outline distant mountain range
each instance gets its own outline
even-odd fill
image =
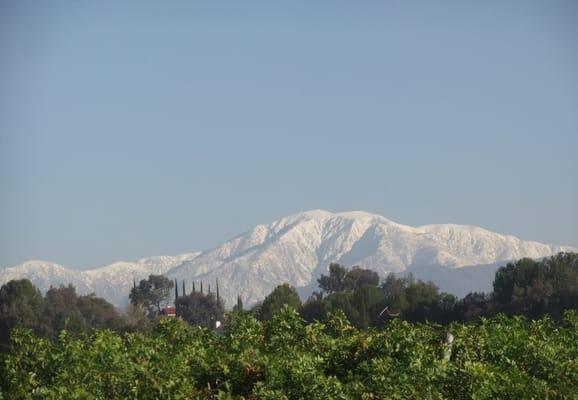
[[[43,261],[32,261],[0,270],[0,284],[13,279],[28,278],[44,292],[51,286],[72,283],[80,294],[93,292],[120,307],[126,306],[133,279],[140,280],[151,274],[163,274],[172,279],[185,280],[188,292],[193,281],[214,287],[215,281],[219,279],[220,293],[230,307],[239,295],[248,306],[261,300],[278,284],[287,282],[296,287],[304,297],[316,289],[316,279],[328,270],[328,265],[333,262],[350,266],[357,265],[377,271],[382,276],[391,273],[404,274],[410,272],[417,278],[431,280],[443,290],[461,296],[471,291],[490,291],[495,270],[509,261],[525,257],[539,258],[555,254],[561,251],[578,251],[574,248],[521,240],[513,236],[498,234],[478,227],[448,224],[414,227],[398,224],[379,215],[362,212],[333,213],[321,210],[314,210],[293,215],[265,225],[259,225],[213,249],[174,256],[163,256],[146,258],[133,262],[118,262],[100,268],[84,271],[69,269],[55,263]]]

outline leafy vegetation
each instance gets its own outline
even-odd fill
[[[575,398],[578,391],[578,313],[568,311],[560,325],[548,317],[538,320],[501,316],[469,324],[453,323],[445,327],[434,324],[415,324],[399,319],[392,320],[381,329],[356,330],[341,312],[331,313],[325,322],[306,323],[292,307],[285,306],[270,320],[262,323],[247,313],[234,313],[223,336],[202,327],[192,327],[175,318],[164,318],[151,334],[132,333],[121,335],[109,330],[99,330],[74,338],[64,330],[55,341],[39,338],[26,329],[14,329],[12,353],[2,356],[0,386],[3,398],[18,399],[328,399],[424,398],[429,399],[518,399],[522,398],[563,399]],[[448,331],[454,336],[451,344],[446,338]]]
[[[578,309],[578,253],[562,253],[539,261],[528,259],[523,259],[500,268],[496,273],[493,293],[471,293],[459,300],[450,294],[441,292],[433,283],[416,280],[410,275],[404,277],[388,276],[381,282],[375,272],[357,267],[349,269],[337,264],[330,264],[328,275],[322,275],[318,280],[320,291],[313,294],[299,309],[303,318],[310,322],[317,320],[323,321],[327,313],[338,310],[343,311],[351,322],[358,328],[377,327],[381,326],[393,316],[414,322],[431,322],[446,324],[455,321],[470,321],[482,317],[491,317],[501,313],[537,318],[547,314],[558,321],[562,318],[565,310]]]
[[[49,289],[44,297],[40,293],[27,279],[10,281],[0,288],[0,345],[2,350],[6,350],[8,342],[10,330],[17,326],[31,328],[35,334],[49,338],[56,338],[61,330],[66,329],[69,333],[76,334],[88,332],[93,328],[100,328],[104,327],[117,330],[127,326],[130,322],[122,318],[111,304],[93,294],[81,296],[77,295],[74,287],[70,285]]]
[[[132,305],[145,307],[148,311],[150,316],[155,316],[161,314],[161,308],[168,303],[171,290],[174,286],[177,291],[176,297],[178,297],[178,286],[170,280],[162,275],[150,275],[146,280],[144,279],[140,281],[138,285],[135,284],[130,293],[129,298]]]
[[[286,283],[276,287],[264,300],[262,303],[255,307],[254,312],[261,320],[270,320],[273,316],[279,312],[283,305],[288,305],[297,310],[301,305],[301,301],[297,292],[293,287]]]
[[[360,268],[348,269],[335,263],[319,281],[320,289],[302,305],[295,289],[286,284],[278,286],[262,303],[245,312],[240,298],[231,313],[225,313],[217,293],[177,292],[178,283],[152,276],[134,287],[131,296],[132,303],[125,315],[119,315],[111,304],[93,295],[79,297],[71,285],[50,289],[44,297],[28,280],[11,281],[0,288],[0,332],[4,341],[12,331],[10,345],[3,341],[4,352],[0,354],[0,399],[400,399],[405,398],[446,399],[578,399],[578,254],[564,253],[539,261],[523,259],[497,270],[493,294],[472,293],[460,300],[441,292],[431,283],[389,276],[381,282],[374,272]],[[159,318],[159,310],[174,286],[178,318]],[[225,320],[225,332],[212,331],[215,320]]]
[[[196,325],[210,328],[215,327],[215,322],[223,319],[224,309],[223,303],[213,294],[205,294],[198,292],[191,292],[189,295],[181,296],[175,301],[177,315],[191,325]]]

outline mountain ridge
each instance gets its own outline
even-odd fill
[[[444,280],[433,281],[441,288],[480,288],[480,282],[467,282],[482,277],[485,271],[493,273],[498,264],[525,257],[540,258],[562,251],[576,251],[573,247],[543,244],[535,241],[525,241],[511,235],[502,235],[477,226],[452,224],[433,224],[414,227],[397,223],[380,215],[359,211],[335,213],[324,210],[311,210],[284,217],[267,224],[260,224],[216,247],[200,252],[186,253],[176,256],[147,257],[132,262],[120,261],[98,268],[82,271],[75,271],[58,264],[41,261],[32,261],[0,270],[0,283],[27,276],[44,291],[50,286],[71,283],[75,285],[80,293],[94,292],[119,306],[126,304],[133,279],[142,279],[152,273],[162,273],[172,279],[185,280],[189,290],[193,280],[214,283],[218,278],[221,293],[227,304],[232,305],[239,294],[247,305],[261,300],[278,284],[287,282],[298,288],[305,297],[312,289],[318,277],[327,271],[329,263],[336,262],[349,266],[356,265],[375,270],[382,276],[391,273],[403,274],[412,271],[421,271],[415,275],[431,276],[435,269]],[[453,273],[449,270],[485,265],[491,266],[475,274]],[[463,281],[446,282],[455,276],[464,276]]]

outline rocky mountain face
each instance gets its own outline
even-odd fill
[[[382,276],[391,273],[412,273],[417,277],[434,281],[440,288],[460,296],[472,290],[490,290],[494,272],[498,266],[522,257],[541,258],[562,251],[577,251],[571,247],[542,244],[492,232],[478,227],[446,224],[414,227],[399,224],[378,215],[362,212],[333,213],[321,210],[314,210],[293,215],[268,224],[257,225],[251,230],[207,251],[171,257],[152,257],[133,262],[121,262],[89,271],[74,271],[53,263],[33,261],[0,271],[0,283],[25,276],[44,291],[50,286],[71,283],[81,292],[94,292],[119,306],[126,304],[133,278],[139,280],[151,273],[161,273],[173,279],[184,280],[189,291],[194,280],[198,286],[202,280],[206,288],[218,279],[221,295],[230,307],[240,294],[245,304],[252,304],[261,300],[278,284],[287,282],[299,289],[301,294],[305,296],[316,288],[316,279],[327,270],[330,263],[335,262],[350,266],[357,265],[375,270]]]

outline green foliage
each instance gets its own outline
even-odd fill
[[[16,326],[25,326],[33,329],[38,333],[43,333],[46,329],[42,325],[42,317],[44,304],[44,300],[41,294],[32,284],[28,279],[14,280],[7,283],[0,288],[0,343],[4,345],[8,343],[9,337],[9,331]]]
[[[301,315],[306,321],[310,323],[316,321],[321,321],[325,319],[327,313],[325,303],[322,298],[321,294],[316,292],[303,304],[299,310]]]
[[[578,309],[578,253],[560,253],[540,261],[525,258],[501,268],[496,272],[493,295],[499,309],[509,314],[516,314],[531,317],[537,317],[544,314],[549,314],[555,318],[561,318],[565,309]]]
[[[215,321],[222,321],[223,317],[224,307],[222,302],[216,298],[214,294],[205,294],[198,292],[193,292],[188,295],[179,297],[175,302],[177,314],[180,317],[185,321],[192,325],[199,325],[208,328],[215,328]]]
[[[398,316],[415,322],[432,321],[442,323],[447,323],[456,319],[454,307],[457,299],[452,295],[445,293],[440,293],[437,287],[430,282],[415,281],[412,276],[398,278],[393,275],[388,275],[380,286],[379,278],[376,272],[356,267],[350,270],[337,264],[331,264],[328,276],[322,275],[318,281],[323,293],[329,293],[324,299],[321,295],[312,296],[302,307],[300,312],[307,321],[322,320],[326,313],[337,310],[343,311],[349,320],[358,328],[367,328],[371,326],[382,326],[393,316]]]
[[[347,274],[347,270],[344,266],[337,264],[333,263],[329,265],[329,276],[323,275],[318,279],[318,286],[323,292],[332,294],[331,293],[343,291],[345,288],[345,278]]]
[[[390,276],[380,285],[371,272],[357,268],[350,271],[335,264],[327,277],[320,277],[323,293],[315,293],[302,307],[294,287],[282,284],[250,312],[242,312],[242,303],[226,318],[226,329],[221,335],[205,327],[222,314],[222,306],[215,296],[198,293],[178,297],[177,308],[181,318],[147,318],[148,311],[157,312],[160,303],[138,300],[140,284],[131,294],[132,306],[122,321],[109,303],[94,296],[77,296],[72,286],[49,289],[44,299],[29,281],[12,281],[0,288],[0,327],[6,331],[12,327],[12,343],[7,353],[0,355],[0,399],[365,399],[526,399],[578,399],[578,350],[577,255],[564,253],[541,261],[522,260],[498,270],[492,295],[473,293],[458,301],[429,283]],[[525,314],[534,320],[521,316],[494,315],[495,310]],[[91,330],[96,326],[119,330]]]
[[[131,289],[129,297],[131,304],[144,306],[148,309],[151,316],[160,315],[162,305],[166,304],[170,295],[171,290],[175,284],[170,280],[162,275],[149,275],[147,280],[141,280],[139,284]]]
[[[6,351],[9,340],[9,332],[16,327],[23,327],[28,328],[38,335],[51,338],[56,338],[61,330],[65,329],[71,334],[76,335],[87,332],[93,328],[100,328],[121,329],[124,323],[121,317],[112,305],[105,300],[94,295],[78,296],[72,285],[49,289],[44,298],[36,288],[26,279],[10,281],[0,288],[0,340],[1,350]]]
[[[454,323],[445,328],[434,324],[415,324],[395,318],[381,329],[356,330],[341,311],[330,313],[325,323],[317,322],[307,325],[293,308],[286,305],[269,321],[261,322],[246,313],[235,313],[223,335],[198,327],[192,327],[177,319],[165,318],[147,335],[136,333],[119,334],[109,330],[99,330],[75,337],[64,331],[54,340],[38,338],[28,329],[16,328],[12,335],[12,350],[0,360],[0,393],[7,399],[350,399],[400,399],[413,398],[436,399],[573,399],[578,391],[578,312],[567,312],[560,324],[547,317],[539,320],[501,316],[469,324]],[[452,344],[446,343],[445,336],[448,330],[455,338]]]
[[[237,296],[237,302],[235,306],[234,306],[232,311],[235,312],[240,312],[244,311],[243,301],[242,300],[241,296]]]
[[[285,304],[297,310],[301,305],[301,301],[298,294],[294,288],[288,284],[285,283],[276,287],[264,300],[259,307],[258,315],[261,320],[270,320]]]
[[[370,287],[377,287],[379,284],[379,278],[378,274],[374,271],[367,269],[363,269],[357,266],[355,266],[350,270],[346,273],[344,280],[344,290],[352,290],[359,289],[366,285]]]
[[[378,286],[379,282],[379,276],[375,271],[359,268],[361,267],[356,266],[349,270],[345,267],[339,264],[333,263],[329,265],[329,275],[322,275],[318,280],[318,284],[323,293],[327,293],[329,294],[358,289],[365,285]]]

